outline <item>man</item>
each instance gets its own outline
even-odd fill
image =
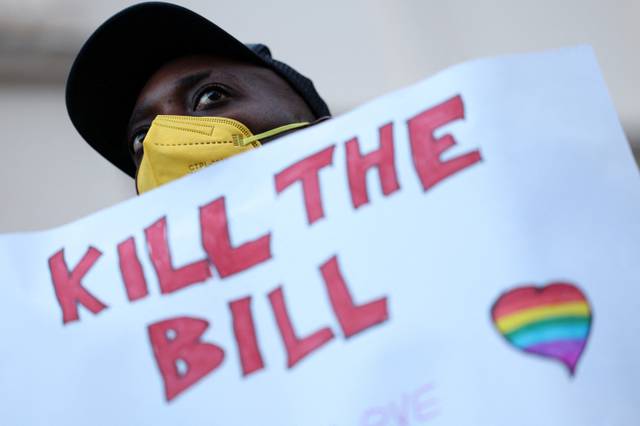
[[[289,131],[306,126],[330,116],[329,110],[310,80],[283,63],[273,59],[268,48],[263,45],[245,45],[203,17],[176,5],[152,2],[132,6],[115,15],[98,28],[82,48],[71,69],[67,83],[66,99],[68,112],[75,127],[87,142],[110,162],[132,177],[137,177],[137,190],[143,192],[207,165],[264,143]]]

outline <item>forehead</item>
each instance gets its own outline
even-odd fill
[[[203,55],[195,55],[175,59],[163,65],[151,76],[141,91],[138,102],[155,93],[171,91],[179,86],[190,86],[206,78],[214,79],[218,82],[238,86],[244,86],[248,85],[255,89],[261,87],[265,88],[280,86],[283,82],[273,71],[265,67],[231,58],[226,57]]]
[[[247,62],[224,57],[213,56],[195,55],[180,58],[170,61],[159,68],[149,79],[145,87],[161,84],[166,84],[194,73],[205,71],[215,71],[222,75],[240,75],[253,72],[257,69],[264,68]]]

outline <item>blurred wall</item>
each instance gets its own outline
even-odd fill
[[[640,1],[636,0],[500,0],[451,0],[438,2],[426,0],[365,0],[312,2],[287,0],[194,0],[178,2],[206,16],[245,42],[264,42],[270,46],[274,54],[312,77],[335,113],[343,112],[365,101],[433,74],[448,66],[471,58],[588,43],[595,48],[622,122],[634,147],[640,151],[640,59],[638,44],[640,37]],[[4,200],[0,213],[0,232],[41,229],[65,223],[135,195],[132,181],[93,152],[78,136],[69,121],[64,108],[63,85],[69,65],[80,46],[95,27],[119,9],[135,2],[119,0],[0,0],[0,123],[3,151],[0,157],[0,199]]]

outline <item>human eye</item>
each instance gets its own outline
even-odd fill
[[[141,154],[143,149],[143,142],[145,138],[148,131],[148,127],[143,129],[139,130],[133,135],[131,142],[132,151],[135,157]]]
[[[228,92],[223,88],[219,86],[209,86],[198,92],[195,97],[193,111],[201,111],[210,108],[220,102],[224,100],[228,97]]]

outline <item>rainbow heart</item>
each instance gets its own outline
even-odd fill
[[[510,344],[522,351],[558,360],[568,368],[570,375],[574,375],[576,366],[588,339],[592,318],[592,311],[586,298],[580,289],[570,283],[556,282],[543,287],[530,286],[515,288],[501,295],[491,309],[492,318],[495,326]]]

